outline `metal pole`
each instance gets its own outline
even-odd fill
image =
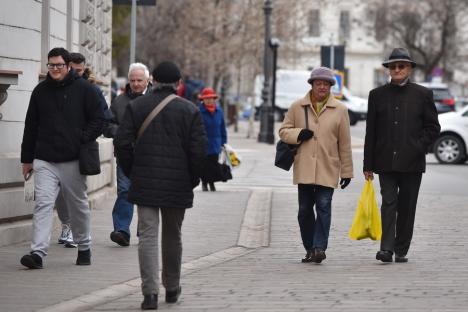
[[[132,0],[131,17],[131,28],[130,57],[130,64],[135,63],[135,57],[136,37],[136,8],[137,10],[136,0]]]
[[[265,24],[264,57],[263,67],[264,73],[264,82],[262,92],[262,104],[260,110],[260,132],[257,141],[272,144],[274,143],[273,122],[273,113],[271,103],[271,92],[270,88],[272,75],[271,74],[272,69],[271,62],[271,49],[269,46],[271,31],[270,19],[272,11],[272,5],[271,0],[265,0],[264,5]]]

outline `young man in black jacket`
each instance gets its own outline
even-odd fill
[[[21,148],[21,160],[25,179],[33,169],[35,177],[35,193],[36,201],[33,213],[33,238],[31,246],[31,252],[21,258],[21,263],[31,269],[38,269],[43,267],[43,258],[47,255],[53,223],[53,208],[59,191],[62,193],[70,212],[71,225],[74,235],[74,240],[78,245],[77,265],[89,265],[91,260],[90,243],[90,212],[86,190],[86,176],[80,173],[78,160],[81,145],[93,141],[101,134],[103,125],[103,114],[96,91],[91,84],[75,73],[69,66],[70,58],[69,52],[62,48],[54,48],[48,54],[48,73],[47,78],[36,86],[32,93],[26,116],[23,140]]]
[[[137,205],[138,213],[139,243],[139,261],[144,299],[142,309],[156,309],[158,302],[159,281],[158,242],[159,215],[161,212],[162,233],[161,241],[162,253],[162,281],[166,291],[166,302],[173,303],[177,301],[181,291],[180,282],[182,248],[181,229],[186,208],[192,208],[194,195],[193,189],[198,183],[207,144],[207,140],[201,114],[197,107],[185,99],[178,97],[169,102],[151,122],[141,136],[137,139],[140,128],[147,117],[167,96],[175,94],[181,77],[178,67],[170,62],[161,62],[153,72],[154,88],[151,94],[137,98],[128,104],[114,141],[118,163],[131,182],[128,200]]]
[[[382,234],[380,251],[376,253],[376,259],[385,262],[392,262],[395,252],[395,261],[400,263],[409,261],[406,256],[412,239],[417,200],[423,172],[425,171],[425,157],[427,149],[438,137],[440,129],[437,112],[433,99],[432,91],[414,83],[409,80],[412,69],[417,65],[411,58],[408,51],[403,48],[396,48],[382,65],[388,68],[392,80],[387,84],[370,91],[369,96],[364,153],[364,175],[366,179],[373,179],[373,173],[379,174],[382,199],[381,213],[382,225]]]

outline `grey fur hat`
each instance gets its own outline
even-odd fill
[[[312,70],[310,77],[307,82],[312,85],[313,81],[318,79],[327,81],[331,83],[331,86],[335,85],[336,82],[333,71],[329,68],[325,67],[317,67]]]

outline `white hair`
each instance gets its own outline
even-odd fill
[[[131,72],[135,70],[142,70],[144,71],[144,75],[146,79],[149,79],[150,75],[149,76],[149,71],[146,65],[145,65],[141,63],[131,63],[129,67],[128,76],[130,76]]]

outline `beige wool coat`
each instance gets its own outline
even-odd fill
[[[313,138],[301,144],[295,157],[293,169],[293,184],[313,184],[335,188],[337,189],[339,178],[353,178],[353,169],[349,118],[346,106],[336,99],[331,95],[318,116],[313,108],[309,95],[310,91],[304,97],[296,101],[291,105],[279,130],[279,135],[282,141],[289,144],[298,144],[297,138],[301,130],[306,127],[304,107],[307,106],[309,129],[314,132]]]

